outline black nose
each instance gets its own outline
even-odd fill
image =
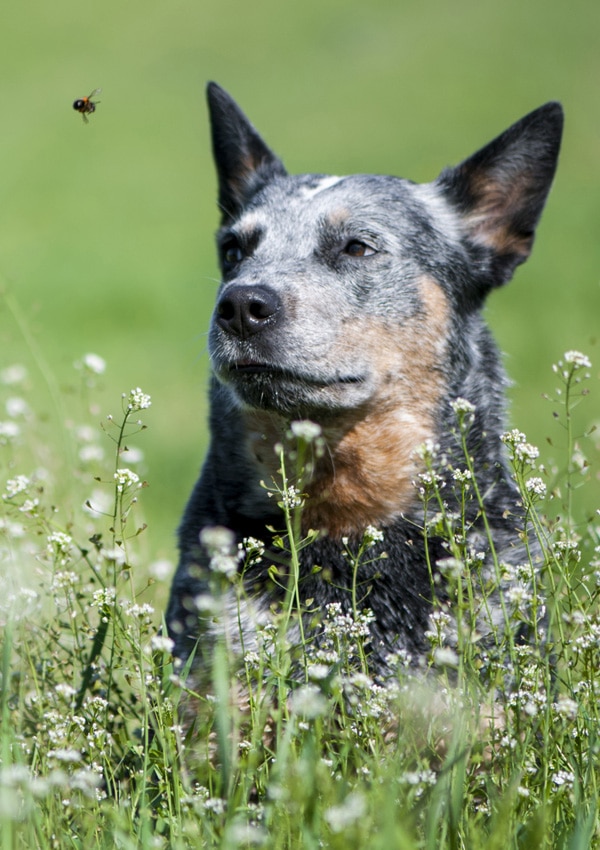
[[[263,330],[267,326],[277,321],[281,313],[282,304],[279,296],[271,289],[262,285],[250,286],[239,285],[230,287],[217,303],[216,308],[216,321],[221,328],[228,333],[244,339]]]

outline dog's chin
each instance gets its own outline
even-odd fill
[[[235,364],[226,369],[217,371],[217,378],[231,389],[243,407],[271,412],[299,418],[316,418],[329,412],[351,409],[364,402],[368,394],[366,377],[361,375],[313,375],[265,365],[254,364],[250,365]]]

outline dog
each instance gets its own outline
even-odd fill
[[[366,563],[358,569],[362,600],[370,612],[369,668],[382,679],[399,651],[416,660],[429,651],[434,588],[443,599],[445,578],[439,566],[449,555],[447,544],[433,533],[424,535],[425,505],[418,483],[424,472],[422,445],[433,447],[443,461],[436,473],[450,511],[459,503],[452,471],[464,465],[463,437],[476,474],[482,502],[466,509],[471,544],[486,562],[518,564],[524,556],[522,512],[503,443],[506,380],[499,353],[481,314],[488,292],[506,283],[531,251],[535,231],[556,171],[564,118],[560,103],[550,102],[533,111],[458,166],[445,168],[433,183],[419,184],[398,177],[364,174],[342,177],[317,174],[290,175],[232,98],[214,82],[207,87],[221,219],[217,242],[222,278],[210,326],[208,347],[212,369],[210,392],[210,447],[179,527],[180,562],[172,583],[166,622],[180,660],[194,654],[194,665],[209,664],[216,627],[197,601],[211,592],[211,556],[200,536],[207,527],[229,528],[237,545],[252,537],[264,542],[264,556],[245,566],[241,575],[246,608],[240,619],[244,647],[254,646],[256,625],[267,620],[283,601],[286,572],[273,540],[283,527],[283,512],[264,486],[278,471],[277,450],[293,422],[309,421],[319,426],[321,446],[303,483],[302,534],[313,534],[299,553],[299,583],[314,612],[334,603],[351,613],[352,568],[346,551],[358,548],[367,528],[376,531]],[[469,429],[457,427],[456,399],[466,401]]]

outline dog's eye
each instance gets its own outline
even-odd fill
[[[346,244],[344,251],[347,255],[354,257],[364,257],[373,255],[377,252],[372,247],[361,241],[353,239]]]
[[[225,265],[232,266],[238,264],[243,258],[244,254],[240,245],[236,240],[231,240],[226,242],[222,245],[221,252],[222,260]]]

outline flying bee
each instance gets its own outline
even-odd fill
[[[73,106],[74,109],[82,114],[83,119],[85,123],[88,123],[88,119],[87,115],[92,113],[96,110],[96,105],[100,101],[93,101],[92,98],[101,92],[102,88],[94,89],[89,96],[78,99],[74,101]]]

